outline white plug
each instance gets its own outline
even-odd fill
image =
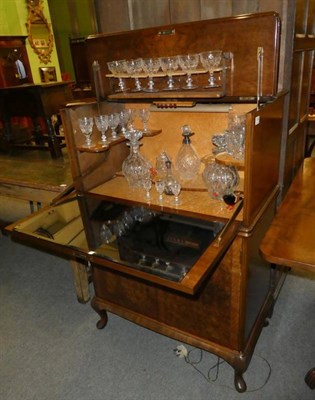
[[[176,355],[180,358],[186,358],[188,356],[188,352],[185,346],[183,345],[178,345],[174,350]]]

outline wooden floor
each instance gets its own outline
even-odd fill
[[[32,150],[12,149],[10,153],[0,152],[0,220],[10,222],[45,205],[51,203],[56,197],[60,196],[71,187],[72,181],[68,157],[66,149],[62,149],[64,157],[61,159],[53,160],[48,151]],[[26,209],[21,211],[22,207]]]

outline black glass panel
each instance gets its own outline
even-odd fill
[[[93,213],[92,218],[99,228],[99,246],[94,250],[97,255],[158,276],[177,282],[181,280],[198,260],[205,250],[210,244],[225,224],[221,222],[204,221],[172,214],[162,213],[157,213],[145,207],[127,207],[116,204],[103,202]]]

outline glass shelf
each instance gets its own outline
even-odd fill
[[[83,144],[81,145],[76,146],[76,150],[80,152],[93,153],[100,153],[108,151],[110,148],[116,144],[126,141],[126,137],[121,136],[114,140],[108,140],[108,143],[101,144],[92,142],[91,146],[87,146]]]

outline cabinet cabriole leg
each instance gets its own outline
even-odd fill
[[[107,313],[105,310],[101,310],[99,314],[100,314],[101,318],[96,324],[96,327],[99,329],[103,329],[106,325],[108,320]]]
[[[96,323],[96,327],[99,329],[102,329],[107,325],[108,319],[107,311],[105,309],[101,309],[98,304],[95,298],[96,297],[94,297],[91,302],[91,305],[94,310],[94,311],[98,313],[100,317],[100,320]]]
[[[235,371],[234,382],[235,387],[238,392],[241,393],[245,392],[247,390],[247,386],[244,379],[242,375],[242,373],[238,372]]]

